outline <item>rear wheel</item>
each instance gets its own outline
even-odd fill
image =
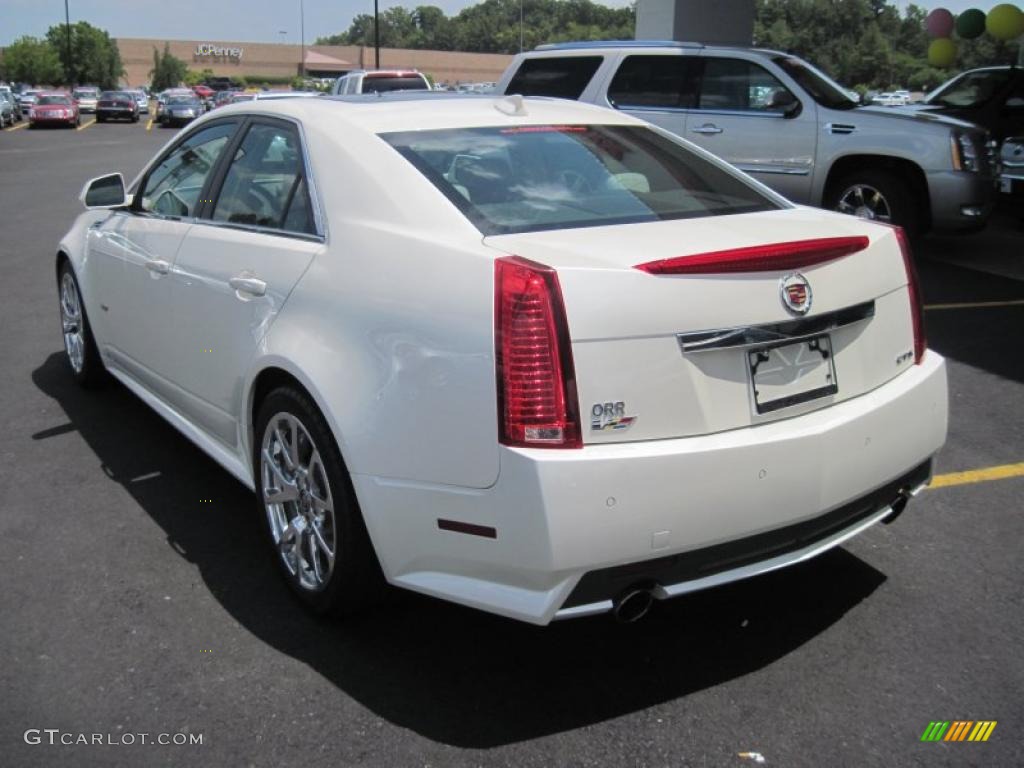
[[[867,168],[847,175],[832,185],[825,207],[860,217],[901,226],[912,236],[918,234],[922,228],[920,205],[914,200],[910,187],[900,178],[887,170]]]
[[[384,590],[384,580],[357,503],[346,468],[324,417],[305,393],[294,387],[282,387],[271,392],[259,406],[256,422],[253,462],[258,499],[276,561],[289,585],[303,603],[315,612],[344,616],[354,614],[377,602]]]
[[[58,275],[59,302],[63,336],[67,360],[73,376],[79,385],[89,388],[102,384],[105,371],[86,314],[77,280],[68,262],[64,261],[60,267]]]

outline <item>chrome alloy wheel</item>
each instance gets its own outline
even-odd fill
[[[868,184],[858,183],[849,187],[842,192],[838,199],[837,210],[842,213],[854,215],[863,218],[885,222],[891,222],[892,218],[891,206],[885,196],[876,188]]]
[[[298,585],[310,591],[320,591],[328,584],[335,565],[336,543],[336,525],[333,499],[325,467],[318,450],[305,426],[292,413],[278,412],[268,422],[263,435],[260,454],[260,471],[264,504],[274,542],[288,572]]]
[[[63,335],[65,346],[69,361],[75,373],[80,374],[83,370],[85,359],[85,339],[81,306],[77,286],[71,273],[67,271],[62,275],[60,290],[60,305]]]

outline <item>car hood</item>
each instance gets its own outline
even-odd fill
[[[857,108],[856,112],[859,116],[867,113],[885,119],[909,120],[918,122],[918,124],[934,124],[949,128],[975,128],[976,126],[972,123],[945,115],[935,111],[936,108],[926,105],[917,104],[894,107],[876,106],[865,106]]]

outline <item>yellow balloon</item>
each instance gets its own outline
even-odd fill
[[[950,38],[940,38],[932,41],[929,45],[927,53],[928,62],[934,67],[945,68],[952,66],[955,61],[957,53],[957,46]]]
[[[986,30],[997,39],[1006,41],[1014,39],[1024,33],[1024,14],[1017,6],[1009,4],[1001,4],[992,8],[986,18]]]

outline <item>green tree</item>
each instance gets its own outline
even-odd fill
[[[3,58],[5,77],[14,82],[23,82],[35,85],[62,83],[64,79],[59,57],[47,41],[24,35],[5,49]]]
[[[172,55],[169,50],[169,44],[165,43],[164,52],[160,52],[154,47],[154,66],[150,73],[152,90],[160,91],[177,86],[187,77],[188,68],[185,62]]]
[[[124,71],[118,48],[107,32],[95,27],[84,21],[80,21],[70,26],[70,59],[68,49],[68,28],[64,25],[55,25],[50,27],[46,36],[51,46],[57,53],[64,71],[70,73],[72,84],[91,84],[108,89],[117,87]]]

